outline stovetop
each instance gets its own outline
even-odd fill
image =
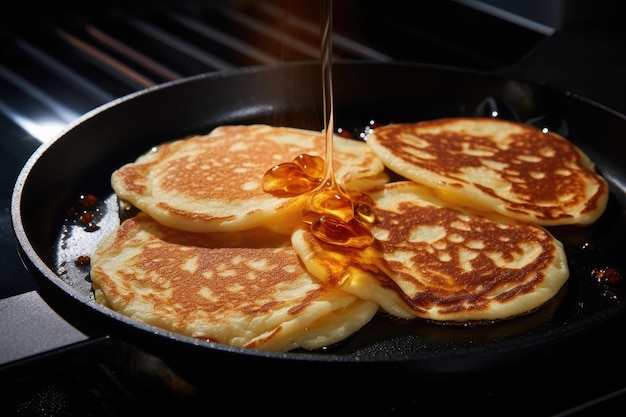
[[[268,1],[185,2],[109,3],[88,9],[33,9],[26,4],[18,6],[18,13],[0,15],[0,147],[0,196],[4,210],[0,222],[0,341],[0,410],[17,415],[137,415],[172,409],[217,408],[211,393],[198,392],[164,368],[157,374],[145,361],[159,364],[159,359],[140,355],[130,346],[112,338],[90,339],[56,314],[39,294],[39,284],[24,268],[18,256],[12,230],[10,210],[13,183],[32,152],[81,115],[116,98],[161,83],[207,72],[293,61],[319,59],[318,2]],[[538,25],[511,8],[494,12],[493,5],[509,2],[435,2],[424,7],[401,1],[368,1],[336,1],[334,23],[335,59],[387,62],[408,61],[487,71],[503,71],[555,86],[597,102],[618,113],[626,114],[626,60],[622,9],[593,7],[575,2],[546,2],[562,8],[554,27]],[[569,360],[503,371],[508,374],[492,376],[479,380],[435,380],[430,387],[390,387],[386,381],[372,381],[372,393],[360,394],[358,403],[344,404],[340,409],[387,413],[425,410],[424,402],[448,398],[449,403],[437,405],[444,410],[483,409],[487,415],[503,410],[533,411],[533,415],[606,415],[626,403],[626,366],[621,361],[625,346],[614,342],[622,323],[611,323],[598,329],[596,350],[562,352]],[[331,397],[321,386],[304,383],[286,390],[310,410],[332,410],[309,397]],[[262,410],[271,399],[246,391],[250,403]],[[307,396],[304,388],[318,390]]]

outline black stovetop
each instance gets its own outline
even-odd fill
[[[254,65],[319,59],[319,23],[315,17],[320,5],[289,0],[264,1],[195,2],[111,3],[88,9],[48,10],[19,5],[17,13],[0,15],[0,147],[0,196],[4,210],[0,222],[0,341],[0,412],[4,415],[116,415],[145,414],[173,408],[216,410],[215,393],[199,393],[167,374],[146,376],[131,347],[111,338],[90,339],[53,312],[39,293],[39,283],[24,269],[15,246],[10,215],[12,188],[22,167],[38,146],[58,134],[63,127],[88,111],[121,96],[157,84],[197,74]],[[622,8],[593,6],[576,1],[548,3],[562,6],[560,23],[553,28],[524,24],[524,19],[513,19],[487,8],[467,7],[473,1],[420,3],[392,1],[337,1],[334,22],[336,59],[421,62],[486,71],[512,70],[516,75],[555,86],[595,101],[618,113],[626,114],[626,50]],[[387,381],[374,381],[371,393],[359,394],[361,407],[345,406],[345,410],[366,410],[373,413],[410,412],[428,410],[423,401],[446,398],[448,402],[437,406],[446,411],[481,409],[487,414],[521,414],[532,411],[532,415],[605,415],[626,404],[626,365],[622,363],[625,345],[616,342],[615,334],[622,328],[620,321],[601,325],[584,352],[573,348],[554,359],[526,368],[515,368],[479,381],[433,381],[430,387],[387,388]],[[288,391],[311,411],[333,409],[305,396],[299,388]],[[269,399],[246,392],[253,409],[264,409]],[[325,393],[323,380],[313,396],[327,399],[340,393]],[[248,409],[245,404],[235,405],[240,410]]]

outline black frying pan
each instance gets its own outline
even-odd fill
[[[335,125],[358,136],[372,120],[377,123],[413,121],[459,115],[495,115],[552,129],[568,137],[594,160],[598,169],[610,184],[611,195],[606,212],[594,226],[582,228],[568,227],[550,229],[565,245],[571,269],[569,283],[552,302],[530,315],[488,326],[458,328],[378,317],[345,342],[319,352],[269,353],[230,347],[198,340],[158,329],[124,317],[95,303],[90,292],[89,267],[73,262],[81,255],[87,255],[96,242],[118,223],[117,205],[109,184],[110,172],[161,142],[196,133],[204,133],[221,124],[262,123],[319,129],[323,127],[320,67],[313,63],[298,63],[275,67],[259,67],[202,75],[162,85],[116,100],[82,117],[57,138],[41,147],[28,161],[17,181],[12,204],[12,216],[19,249],[27,268],[42,281],[44,295],[67,320],[89,335],[111,335],[155,353],[179,370],[201,378],[219,371],[240,377],[233,369],[280,377],[294,370],[307,378],[339,371],[344,378],[375,372],[411,378],[484,369],[562,347],[589,335],[600,325],[623,317],[623,284],[599,281],[593,271],[609,267],[623,272],[626,231],[626,155],[615,150],[619,139],[626,136],[626,119],[585,100],[551,88],[492,74],[412,64],[341,63],[334,64]],[[100,198],[93,221],[100,229],[90,232],[68,213],[81,194],[90,193]]]

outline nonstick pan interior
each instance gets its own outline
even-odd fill
[[[606,213],[595,225],[583,228],[567,227],[548,229],[565,244],[571,271],[569,282],[552,302],[530,315],[488,326],[451,327],[379,316],[347,341],[318,352],[271,353],[240,349],[197,340],[148,326],[106,309],[92,300],[88,266],[75,262],[79,256],[88,255],[97,242],[119,222],[117,202],[108,183],[113,170],[160,143],[195,133],[206,133],[218,125],[260,123],[316,129],[322,129],[321,69],[315,63],[298,63],[272,67],[257,67],[203,75],[158,86],[114,101],[87,114],[52,141],[42,146],[28,161],[16,184],[12,205],[12,219],[24,265],[42,282],[44,294],[66,319],[88,334],[118,337],[149,350],[184,368],[189,362],[194,371],[210,369],[265,369],[277,375],[296,366],[311,373],[326,372],[327,368],[404,373],[410,377],[484,368],[549,349],[585,335],[599,324],[623,316],[623,285],[619,282],[606,283],[596,277],[599,268],[624,271],[626,181],[624,145],[626,122],[623,117],[586,100],[551,88],[491,74],[415,64],[377,64],[344,62],[335,64],[334,80],[335,126],[351,133],[357,140],[367,127],[377,123],[407,122],[461,115],[495,116],[522,121],[560,132],[587,153],[610,184],[611,195]],[[92,209],[94,230],[89,231],[70,214],[82,195],[96,195],[100,203]]]

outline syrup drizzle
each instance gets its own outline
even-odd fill
[[[335,179],[333,166],[334,120],[333,86],[332,81],[332,0],[323,0],[322,5],[321,56],[325,145],[325,159],[324,176],[318,187],[310,194],[301,211],[302,220],[306,223],[311,225],[311,230],[317,238],[329,243],[355,247],[362,247],[371,244],[374,240],[368,226],[371,216],[355,214],[355,206],[349,193],[342,189]],[[364,212],[371,212],[371,206],[368,211],[365,203],[355,205]]]
[[[318,239],[331,244],[361,248],[370,245],[374,239],[369,227],[374,222],[374,218],[371,199],[367,195],[356,192],[346,192],[336,181],[333,168],[334,142],[334,114],[332,72],[332,0],[323,0],[322,5],[321,56],[325,147],[325,159],[305,154],[298,155],[293,161],[279,164],[267,171],[263,178],[263,190],[279,196],[293,196],[312,191],[301,209],[301,217],[304,223],[309,224],[312,232]]]

